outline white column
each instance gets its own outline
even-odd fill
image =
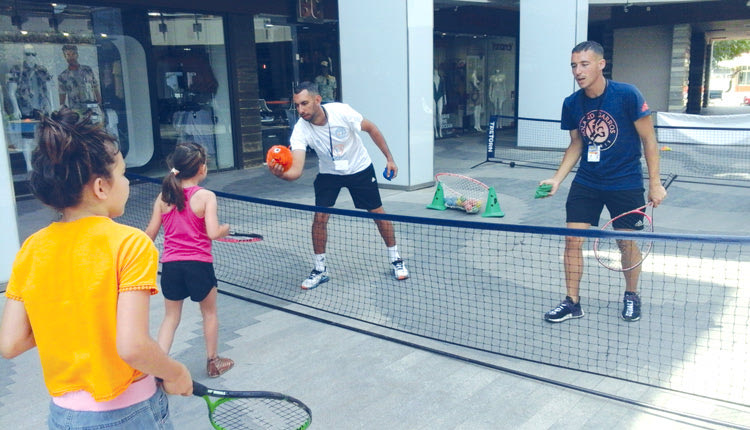
[[[571,50],[576,44],[586,40],[588,21],[588,0],[525,0],[520,2],[520,13],[518,115],[522,118],[560,120],[563,99],[577,89],[570,67]],[[553,147],[566,147],[569,142],[569,133],[560,130],[559,123],[519,120],[518,129],[518,146]]]
[[[10,275],[13,261],[19,248],[19,241],[15,200],[11,169],[8,154],[4,121],[0,121],[0,223],[3,227],[0,231],[0,243],[4,244],[0,248],[0,283],[8,282]]]
[[[433,156],[434,152],[432,75],[433,63],[433,0],[380,0],[376,1],[338,0],[342,102],[349,104],[366,118],[375,123],[384,135],[399,169],[399,176],[390,182],[378,176],[379,183],[409,189],[431,186],[433,179]],[[385,168],[385,158],[364,132],[363,137],[379,176]]]

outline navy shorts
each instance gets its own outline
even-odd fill
[[[169,300],[176,301],[183,300],[189,296],[193,302],[200,302],[205,299],[212,289],[217,286],[217,281],[212,263],[193,261],[174,261],[162,263],[161,286],[164,297]]]
[[[629,190],[596,190],[573,181],[568,195],[566,205],[566,223],[587,223],[593,226],[598,226],[602,210],[606,205],[611,218],[645,205],[644,188]],[[638,229],[637,224],[642,217],[636,216],[629,216],[615,222],[614,229]]]
[[[359,209],[369,210],[376,209],[382,206],[382,203],[376,178],[374,167],[372,164],[361,172],[348,175],[322,174],[318,174],[314,182],[315,198],[315,206],[330,207],[334,206],[341,189],[347,187],[353,200],[354,206]]]

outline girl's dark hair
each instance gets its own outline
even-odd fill
[[[111,179],[111,167],[116,161],[116,155],[119,151],[117,138],[107,133],[101,125],[92,123],[90,114],[83,117],[71,109],[65,107],[47,116],[43,116],[36,130],[37,145],[32,154],[32,171],[30,177],[30,185],[33,193],[40,201],[58,211],[81,203],[83,187],[93,179],[99,177]]]
[[[184,142],[176,145],[175,149],[167,158],[168,167],[177,171],[176,173],[171,172],[166,175],[162,183],[162,200],[166,203],[175,205],[179,211],[184,210],[186,203],[181,183],[181,179],[188,179],[194,177],[199,173],[200,169],[207,161],[207,157],[205,148],[198,144],[193,142]]]

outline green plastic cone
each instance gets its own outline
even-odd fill
[[[442,210],[446,210],[444,198],[444,193],[441,182],[438,182],[436,191],[433,198],[432,203],[427,206],[428,209]]]
[[[487,203],[487,207],[481,217],[504,217],[505,215],[503,211],[501,210],[494,187],[490,187],[488,192]]]

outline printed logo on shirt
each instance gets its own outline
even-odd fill
[[[644,101],[644,102],[641,108],[641,112],[645,112],[650,109],[649,108],[648,104]]]
[[[347,139],[349,134],[349,129],[346,127],[332,127],[331,131],[333,135],[334,138],[339,139]]]
[[[605,151],[615,143],[618,135],[618,129],[617,124],[612,116],[607,112],[599,110],[592,110],[583,116],[579,124],[579,131],[586,145],[596,145],[600,146],[601,151]]]

